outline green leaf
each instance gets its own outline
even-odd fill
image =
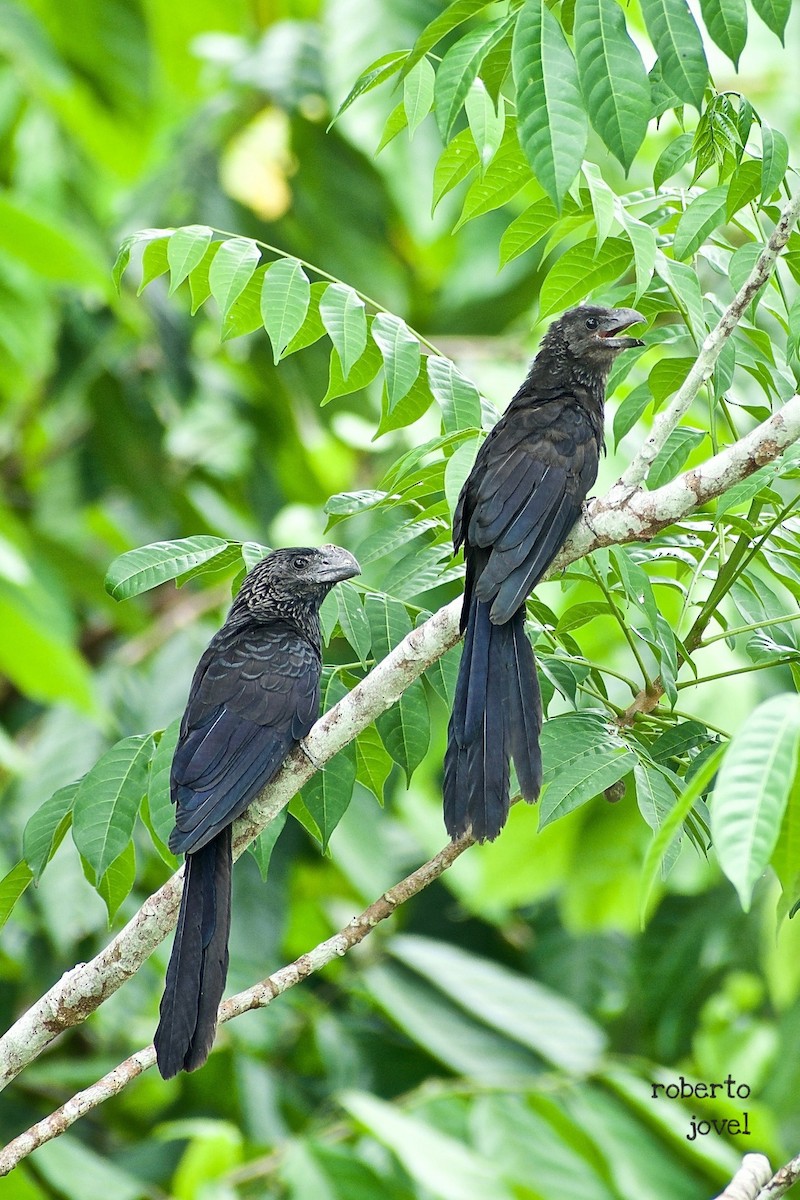
[[[768,28],[776,34],[783,44],[786,25],[791,11],[792,0],[752,0],[753,8]]]
[[[388,944],[392,956],[417,973],[475,1018],[530,1049],[562,1071],[581,1076],[597,1069],[605,1040],[602,1030],[562,993],[557,993],[528,977],[499,964],[447,943],[420,936],[398,935]]]
[[[345,99],[339,107],[328,128],[346,111],[359,96],[373,89],[390,78],[400,70],[408,56],[408,52],[404,50],[389,53],[377,59],[361,73]]]
[[[379,804],[384,805],[384,786],[393,766],[392,759],[385,749],[375,726],[370,725],[356,737],[356,760],[357,768],[356,777],[359,783],[373,793]]]
[[[458,133],[446,147],[439,158],[434,171],[433,186],[432,214],[443,197],[467,177],[478,165],[481,160],[470,129],[465,129]]]
[[[33,813],[26,824],[23,835],[23,855],[33,873],[34,879],[38,881],[45,867],[57,849],[70,826],[74,801],[80,781],[74,781],[58,790]]]
[[[637,760],[635,755],[624,746],[610,745],[587,749],[567,764],[562,766],[543,792],[540,804],[539,829],[543,828],[601,794],[604,790],[620,780],[632,770]]]
[[[403,102],[410,138],[430,111],[433,103],[436,74],[433,67],[426,57],[422,57],[404,78]]]
[[[649,577],[641,565],[636,562],[624,546],[610,547],[609,551],[627,599],[634,612],[640,612],[646,617],[651,633],[656,636],[658,630],[658,611],[655,598]]]
[[[746,160],[739,165],[733,173],[728,183],[728,194],[726,214],[728,221],[746,205],[750,203],[758,197],[761,187],[763,164],[752,160]]]
[[[461,213],[454,229],[458,229],[468,221],[498,208],[514,197],[527,185],[532,184],[527,165],[520,149],[515,122],[510,118],[499,147],[482,177],[474,180],[467,191]]]
[[[148,798],[148,810],[153,831],[161,844],[158,848],[163,857],[162,847],[167,848],[170,835],[175,824],[175,808],[171,799],[170,779],[172,762],[180,731],[181,718],[177,718],[164,729],[158,742],[150,763],[147,792]],[[168,859],[175,862],[175,856],[167,849]]]
[[[442,412],[443,427],[447,433],[467,428],[481,428],[481,408],[480,395],[474,384],[461,373],[451,360],[435,355],[427,356],[426,364],[428,380],[432,392]]]
[[[726,221],[728,188],[724,185],[710,189],[695,198],[683,213],[680,219],[675,233],[673,249],[676,258],[683,260],[692,257],[711,232]]]
[[[699,0],[703,19],[711,37],[716,44],[732,61],[738,70],[740,56],[747,41],[747,9],[745,0]]]
[[[319,310],[322,297],[329,286],[326,282],[318,282],[311,285],[308,309],[303,324],[298,332],[290,341],[284,352],[284,358],[313,344],[325,335],[326,331]]]
[[[789,155],[789,149],[786,137],[778,129],[772,129],[767,123],[762,123],[761,131],[762,141],[762,181],[760,201],[762,205],[766,203],[780,187],[788,169]]]
[[[193,316],[211,295],[211,289],[209,279],[210,269],[214,259],[223,243],[219,241],[213,241],[208,247],[201,261],[189,274],[189,281],[191,301],[190,311]]]
[[[540,294],[540,318],[544,319],[554,313],[568,308],[601,287],[614,281],[631,267],[633,253],[629,240],[609,237],[597,253],[594,239],[585,240],[571,247],[557,260],[542,284]]]
[[[754,886],[768,865],[777,841],[785,808],[796,777],[800,747],[800,695],[786,693],[770,698],[758,706],[732,740],[725,754],[714,791],[711,809],[712,838],[722,870],[737,890],[743,909],[749,912]]]
[[[300,332],[308,311],[310,298],[310,285],[302,266],[295,258],[285,258],[270,265],[264,278],[261,296],[261,310],[263,321],[273,347],[273,357],[275,364],[279,362],[293,338]]]
[[[588,138],[588,125],[575,61],[558,22],[542,0],[526,0],[517,17],[512,52],[512,64],[516,89],[520,143],[537,179],[559,209],[581,166]]]
[[[620,404],[614,416],[613,428],[615,450],[624,436],[634,427],[646,410],[651,401],[650,391],[646,383],[638,384]]]
[[[459,40],[447,51],[436,73],[434,109],[439,130],[443,141],[448,142],[454,124],[478,75],[482,61],[492,48],[500,41],[514,21],[513,15],[477,27]]]
[[[347,1091],[338,1097],[339,1102],[352,1117],[392,1151],[416,1185],[415,1192],[442,1200],[483,1200],[490,1196],[494,1200],[512,1200],[512,1194],[502,1180],[499,1166],[494,1166],[459,1139],[436,1129],[430,1122],[406,1114],[399,1107],[364,1092]]]
[[[690,265],[668,258],[658,249],[656,257],[656,270],[661,279],[668,285],[680,313],[684,314],[689,329],[698,346],[703,342],[707,331],[702,295],[697,274]]]
[[[404,129],[408,127],[408,119],[405,107],[401,100],[394,108],[385,122],[380,140],[375,151],[375,157]]]
[[[664,82],[680,100],[690,103],[700,111],[708,77],[708,69],[700,33],[685,0],[641,0],[641,7],[648,33],[658,56]]]
[[[476,437],[466,442],[457,448],[447,461],[444,479],[444,490],[451,518],[454,514],[460,492],[473,466],[482,438]]]
[[[136,877],[136,861],[134,843],[130,841],[122,852],[109,866],[99,881],[93,869],[86,860],[82,859],[85,874],[89,882],[96,890],[106,905],[109,924],[113,919],[120,907],[131,891]]]
[[[543,195],[541,199],[534,202],[512,221],[503,234],[500,244],[500,267],[505,265],[530,249],[546,236],[553,233],[559,218],[559,213],[551,200]]]
[[[137,812],[147,789],[147,767],[154,750],[153,735],[136,735],[121,740],[107,751],[81,780],[74,801],[72,835],[77,848],[100,880],[110,865],[125,849],[131,837]]]
[[[167,259],[170,271],[170,283],[169,294],[173,293],[177,288],[201,262],[212,239],[213,230],[207,226],[191,225],[177,229],[171,237],[167,246]]]
[[[657,242],[654,230],[648,225],[636,219],[623,208],[619,214],[626,233],[630,239],[634,254],[634,266],[636,278],[636,287],[634,300],[635,304],[647,289],[654,272],[657,250]]]
[[[643,926],[650,910],[654,885],[661,871],[662,864],[670,853],[671,848],[694,804],[703,793],[716,771],[726,747],[721,744],[705,761],[695,774],[671,810],[666,816],[648,848],[642,870],[640,889],[640,917]]]
[[[640,54],[627,31],[625,15],[617,0],[577,0],[575,11],[575,50],[579,77],[587,111],[593,126],[605,144],[627,171],[630,167],[645,137],[651,113],[650,85]]]
[[[333,283],[327,287],[319,303],[320,318],[338,354],[344,379],[346,379],[355,363],[361,358],[367,344],[367,322],[364,302],[358,294],[351,288],[339,283]]]
[[[363,607],[359,591],[350,582],[343,582],[337,587],[335,592],[338,609],[338,620],[345,637],[358,656],[360,661],[365,667],[372,643],[369,622]]]
[[[266,265],[258,267],[239,295],[233,302],[222,320],[221,341],[225,341],[260,330],[263,326],[260,304],[260,300],[264,277],[267,269]]]
[[[159,542],[124,553],[114,560],[108,570],[105,580],[106,591],[116,600],[123,600],[146,591],[186,573],[199,565],[209,563],[227,550],[230,544],[227,540],[209,535],[198,535],[174,541]]]
[[[403,77],[445,36],[478,12],[487,7],[488,0],[453,0],[421,33],[408,56],[401,75]]]
[[[17,902],[28,886],[34,880],[34,874],[26,861],[19,861],[0,881],[0,929],[6,923]]]
[[[376,725],[384,745],[394,761],[404,769],[408,782],[414,770],[426,753],[429,744],[430,730],[427,699],[422,683],[417,679],[406,690],[395,705],[377,719]],[[365,607],[372,635],[372,644],[376,660],[380,660],[412,630],[411,622],[404,605],[392,598],[371,593],[365,598]]]
[[[167,248],[171,234],[162,238],[149,241],[145,243],[142,258],[142,277],[136,294],[141,294],[149,283],[168,271],[169,267],[167,256]]]
[[[484,170],[493,158],[501,143],[505,127],[505,102],[502,96],[498,97],[497,108],[483,81],[477,77],[466,96],[465,108],[468,122],[474,141],[479,153],[481,166]]]
[[[304,804],[314,820],[320,832],[323,850],[327,849],[330,837],[350,804],[356,777],[356,763],[355,748],[350,743],[330,759],[304,786],[301,792]],[[323,711],[327,711],[347,694],[347,689],[338,673],[333,672],[324,690]]]
[[[284,827],[287,817],[287,810],[284,808],[277,813],[268,824],[247,848],[257,863],[262,882],[267,882],[270,859],[278,838]]]
[[[260,260],[260,252],[258,246],[249,238],[237,237],[223,241],[213,259],[209,269],[209,284],[212,295],[219,305],[224,320],[232,305],[238,298],[253,275]]]
[[[693,359],[683,356],[674,358],[664,358],[655,364],[649,374],[647,384],[655,402],[656,409],[660,408],[664,401],[678,391],[694,363]]]
[[[380,349],[384,364],[384,375],[390,413],[401,399],[409,392],[420,371],[420,348],[419,341],[409,330],[405,322],[393,315],[381,312],[374,317],[371,327],[371,334]]]
[[[651,465],[647,479],[647,488],[652,491],[669,482],[679,473],[692,452],[707,436],[704,431],[685,427],[679,427],[671,431],[665,444],[659,452]]]
[[[682,133],[672,140],[664,149],[658,159],[654,168],[653,175],[654,186],[658,191],[667,179],[671,178],[690,161],[693,155],[694,137],[692,133]]]

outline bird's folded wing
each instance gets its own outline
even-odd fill
[[[277,624],[240,630],[224,626],[198,664],[182,726],[180,741],[173,760],[171,782],[173,800],[177,803],[176,828],[170,841],[171,849],[182,852],[196,850],[244,811],[258,791],[274,775],[293,745],[309,731],[319,711],[319,661],[314,648],[288,625]]]

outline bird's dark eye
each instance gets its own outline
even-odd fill
[[[598,322],[597,318],[592,317],[588,317],[585,322],[586,329],[592,331],[596,330],[598,326]]]
[[[305,556],[296,556],[293,561],[293,566],[295,570],[300,570],[304,569],[307,564],[307,560]]]

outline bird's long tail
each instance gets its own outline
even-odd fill
[[[509,808],[509,758],[513,758],[522,794],[529,803],[537,799],[541,786],[541,758],[539,741],[542,719],[541,700],[533,651],[524,631],[524,605],[504,624],[493,624],[489,617],[489,605],[472,598],[470,602],[463,651],[448,734],[443,783],[445,825],[453,839],[470,829],[478,842],[496,838],[506,821]]]
[[[227,976],[231,897],[231,829],[229,825],[203,847],[187,856],[182,901],[160,1009],[160,1018],[154,1039],[158,1068],[163,1078],[169,1079],[183,1069],[189,1071],[199,1068],[207,1059],[215,1037],[218,1009]]]

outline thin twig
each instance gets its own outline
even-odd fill
[[[800,192],[786,205],[765,247],[746,281],[705,340],[698,356],[671,404],[655,418],[651,432],[637,455],[620,478],[617,487],[626,490],[639,486],[646,477],[652,463],[710,375],[724,345],[735,329],[749,304],[771,275],[778,255],[787,243],[791,230],[800,216]]]
[[[341,930],[269,977],[223,1002],[219,1010],[219,1022],[223,1023],[254,1009],[265,1007],[280,995],[362,942],[377,925],[392,915],[397,908],[434,882],[473,842],[471,836],[466,835],[446,845],[439,853],[386,892],[355,917]],[[62,1134],[79,1119],[118,1093],[155,1063],[155,1048],[151,1045],[136,1052],[89,1087],[78,1093],[52,1113],[9,1142],[0,1152],[0,1177],[6,1175],[35,1149]]]

